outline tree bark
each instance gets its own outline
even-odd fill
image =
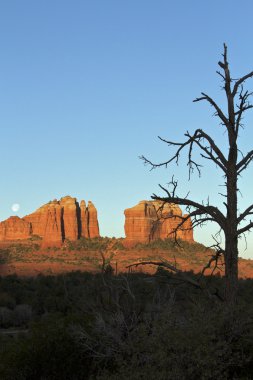
[[[237,239],[234,239],[229,236],[226,238],[225,251],[225,300],[228,306],[233,306],[237,303],[238,281],[238,256]]]
[[[224,256],[225,262],[225,300],[228,306],[233,306],[237,303],[238,280],[238,245],[237,222],[237,173],[236,169],[237,157],[237,148],[236,139],[233,140],[230,135],[230,148],[228,160],[229,164],[227,174],[227,221],[225,231],[225,252]]]

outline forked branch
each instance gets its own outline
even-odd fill
[[[229,123],[229,121],[222,111],[218,106],[214,100],[209,96],[203,92],[201,93],[202,97],[197,98],[192,101],[194,102],[198,102],[204,100],[205,100],[214,107],[216,111],[215,115],[219,117],[224,125],[227,126]]]
[[[253,150],[249,151],[251,152],[248,152],[246,156],[242,158],[242,159],[236,166],[238,176],[243,170],[245,170],[250,163],[253,159]]]
[[[164,190],[165,190],[168,195],[168,197],[160,197],[155,194],[154,194],[150,197],[155,200],[161,201],[167,203],[173,203],[178,205],[189,206],[193,207],[197,210],[196,212],[203,215],[204,214],[209,215],[212,219],[214,221],[222,228],[224,229],[225,227],[226,219],[222,212],[216,207],[211,205],[207,205],[201,204],[195,201],[191,200],[187,198],[182,198],[175,196],[171,196],[167,189],[166,189],[161,186],[160,187]]]
[[[250,231],[253,227],[253,223],[251,220],[247,225],[241,228],[237,231],[237,236],[241,236],[240,235],[245,233],[246,232]]]
[[[240,221],[242,221],[248,216],[253,214],[253,204],[252,204],[244,210],[240,215],[237,220],[237,222],[238,224],[242,222]]]
[[[143,156],[139,157],[145,162],[143,163],[150,165],[152,170],[153,169],[164,166],[166,167],[174,161],[178,165],[180,154],[184,148],[188,147],[188,156],[189,178],[195,167],[200,175],[200,169],[201,165],[195,162],[192,158],[193,148],[195,144],[197,146],[206,154],[201,157],[207,158],[211,160],[222,169],[225,174],[227,173],[227,160],[217,145],[212,138],[205,132],[201,129],[197,129],[192,136],[188,131],[184,134],[188,139],[182,143],[170,141],[159,137],[160,140],[164,142],[169,146],[176,146],[177,149],[173,156],[166,161],[157,164],[152,162]],[[207,143],[207,145],[203,144]]]

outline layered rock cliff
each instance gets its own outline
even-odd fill
[[[90,238],[94,238],[99,236],[99,228],[97,215],[97,211],[95,207],[91,201],[89,201],[87,211],[88,209],[88,220],[89,232],[89,236]]]
[[[62,214],[62,208],[60,204],[59,205],[57,201],[53,201],[55,202],[50,203],[46,209],[45,212],[45,219],[44,217],[45,224],[44,229],[43,242],[42,246],[60,246],[62,243],[64,239],[62,221],[63,223]],[[32,222],[31,225],[32,227]]]
[[[31,227],[30,223],[16,216],[11,216],[11,217],[4,221],[0,223],[0,240],[2,241],[9,240],[22,239],[26,239],[30,237],[31,233]]]
[[[175,232],[177,228],[176,234],[177,238],[191,242],[193,242],[193,231],[190,218],[185,222],[183,226],[177,229],[182,220],[182,217],[186,217],[188,215],[182,215],[181,209],[176,204],[163,204],[162,202],[154,201],[146,201],[144,200],[135,206],[124,211],[125,217],[125,236],[126,234],[125,244],[130,247],[138,243],[148,243],[158,239],[175,238]]]
[[[77,240],[80,236],[80,227],[79,227],[81,223],[80,219],[79,204],[76,200],[76,198],[73,198],[69,196],[68,196],[61,198],[61,199],[59,203],[62,210],[62,222],[63,238],[66,239],[73,241]]]
[[[80,206],[76,199],[69,196],[65,196],[59,200],[54,200],[42,206],[33,213],[22,218],[15,216],[8,219],[0,223],[0,241],[22,239],[26,239],[36,234],[42,238],[42,246],[60,246],[65,239],[74,241],[82,237],[91,238],[99,236],[99,226],[97,216],[97,211],[94,205],[89,200],[87,208],[84,201],[80,201]]]
[[[82,237],[89,238],[99,237],[99,226],[98,222],[97,211],[93,203],[89,201],[87,206],[83,199],[79,204],[75,198],[69,196],[65,196],[59,200],[56,199],[42,206],[33,213],[22,218],[15,216],[8,219],[0,223],[0,241],[4,241],[22,239],[27,239],[31,236],[36,235],[42,238],[42,247],[59,246],[66,240],[75,241]],[[130,247],[138,243],[148,243],[157,239],[174,238],[176,229],[178,238],[191,242],[193,241],[193,231],[190,218],[178,229],[178,225],[186,215],[182,215],[182,211],[177,205],[171,204],[165,204],[155,201],[142,201],[135,206],[125,210],[125,245]]]

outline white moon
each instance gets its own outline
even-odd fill
[[[14,203],[16,204],[13,204],[11,208],[13,212],[17,212],[20,208],[20,205],[18,203]]]

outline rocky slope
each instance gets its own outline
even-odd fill
[[[205,275],[210,275],[212,272],[216,275],[224,276],[224,267],[221,260],[217,269],[213,272],[214,268],[214,262],[210,267],[207,267],[210,257],[214,252],[201,244],[195,243],[180,242],[181,246],[177,246],[172,240],[160,241],[155,241],[149,244],[142,244],[136,247],[130,248],[123,247],[123,239],[107,238],[96,238],[94,239],[80,239],[72,242],[68,241],[58,249],[54,247],[45,249],[41,249],[36,242],[25,240],[14,243],[0,242],[0,276],[15,274],[19,276],[36,276],[39,274],[52,275],[76,271],[81,271],[98,273],[109,264],[115,274],[123,273],[129,271],[128,266],[145,261],[154,262],[166,260],[178,269],[184,271],[192,271],[199,274],[206,266]],[[239,258],[238,266],[240,279],[253,278],[253,260]],[[158,270],[156,265],[131,266],[130,272],[141,272],[153,274]]]

